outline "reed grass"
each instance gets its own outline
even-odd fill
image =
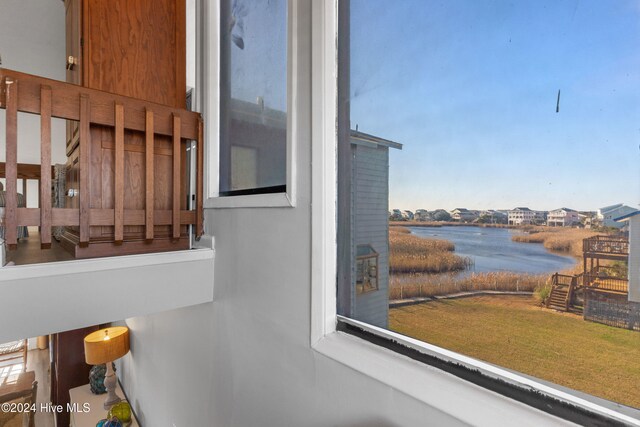
[[[390,271],[389,300],[422,297],[430,297],[463,292],[488,290],[503,291],[517,291],[532,292],[541,304],[547,298],[551,284],[551,274],[527,274],[512,272],[498,272],[474,273],[459,278],[455,273],[470,267],[471,259],[455,255],[453,243],[443,240],[421,238],[410,234],[410,230],[403,224],[390,226]],[[527,226],[521,228],[528,233],[515,235],[511,238],[517,242],[543,244],[548,250],[571,255],[578,258],[582,258],[582,239],[599,234],[591,230],[554,227]],[[578,274],[583,270],[580,263],[560,273],[570,275]]]
[[[390,253],[389,262],[390,273],[394,274],[405,273],[413,274],[418,273],[439,273],[465,270],[470,264],[471,259],[453,254],[454,246],[451,242],[444,240],[420,238],[395,227],[391,227],[389,235],[389,249]]]
[[[393,300],[411,298],[440,296],[463,292],[482,291],[487,290],[500,291],[533,292],[538,288],[546,286],[551,280],[548,274],[540,275],[516,273],[512,272],[489,272],[485,273],[473,273],[464,277],[458,277],[454,274],[403,274],[390,276],[389,291],[389,299]]]
[[[546,249],[551,251],[569,254],[575,257],[582,258],[582,240],[600,234],[590,229],[580,229],[565,227],[536,227],[531,229],[525,234],[517,234],[511,237],[514,242],[529,243],[542,243]]]

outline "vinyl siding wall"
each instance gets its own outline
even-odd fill
[[[384,147],[373,148],[359,145],[353,145],[353,181],[354,205],[355,245],[370,244],[379,255],[378,264],[378,290],[355,295],[352,314],[354,318],[378,326],[386,328],[388,323],[388,284],[389,280],[388,265],[388,148]]]

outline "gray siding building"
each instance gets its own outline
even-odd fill
[[[352,164],[353,237],[353,252],[356,258],[356,265],[353,277],[351,300],[352,304],[351,311],[352,317],[374,325],[387,328],[388,322],[388,294],[389,278],[388,267],[389,251],[388,228],[389,170],[389,148],[402,149],[401,144],[352,130],[351,134]]]

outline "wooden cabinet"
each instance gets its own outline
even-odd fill
[[[185,0],[65,0],[67,40],[67,81],[88,87],[179,108],[185,108],[186,86],[185,43]],[[113,128],[91,125],[90,133],[89,189],[78,188],[78,123],[69,123],[67,130],[67,190],[79,190],[79,196],[67,197],[66,207],[77,208],[79,197],[90,197],[90,209],[114,209],[115,176],[114,169],[115,136]],[[182,226],[180,239],[171,238],[171,230],[169,225],[155,225],[153,239],[146,237],[144,225],[125,224],[123,242],[114,243],[114,226],[91,226],[89,246],[79,245],[78,227],[68,227],[61,243],[79,258],[131,253],[186,249],[189,243],[186,226]],[[146,156],[145,133],[126,131],[124,145],[124,210],[142,210],[146,208]],[[173,201],[173,160],[172,141],[170,137],[154,135],[153,170],[154,210],[171,210]],[[187,179],[184,173],[179,196],[181,209],[186,209],[188,194]],[[186,171],[186,151],[182,151],[180,160],[182,171]]]
[[[85,363],[84,342],[84,337],[90,333],[99,329],[99,326],[94,326],[55,334],[51,336],[51,344],[50,348],[51,360],[51,402],[55,405],[62,405],[66,409],[69,402],[69,391],[70,389],[87,383],[91,366]],[[58,426],[68,426],[70,421],[70,414],[65,410],[55,414],[56,418],[56,422]]]

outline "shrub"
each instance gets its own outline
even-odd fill
[[[547,283],[540,285],[536,286],[535,290],[534,291],[534,296],[538,302],[542,305],[545,304],[551,293],[552,287],[551,283],[547,282]]]

